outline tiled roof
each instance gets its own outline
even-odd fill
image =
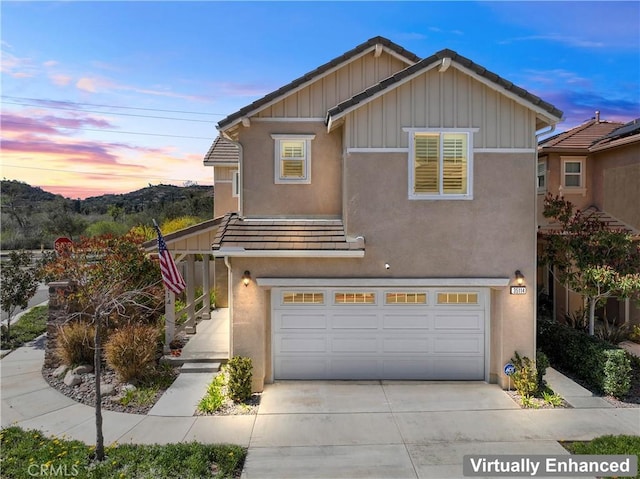
[[[312,80],[316,77],[374,46],[379,44],[384,46],[412,62],[416,62],[420,61],[420,57],[389,40],[380,36],[376,36],[357,46],[351,50],[309,72],[275,91],[268,94],[225,118],[218,123],[218,128],[223,129],[233,122],[254,111],[272,101],[284,95],[290,91]]]
[[[397,84],[402,80],[415,74],[431,66],[444,58],[448,58],[481,76],[489,80],[512,93],[547,112],[551,115],[559,119],[562,117],[563,112],[536,96],[506,80],[494,73],[451,50],[444,49],[431,56],[426,58],[383,80],[351,98],[344,101],[328,111],[327,118],[327,124],[331,117],[339,114],[384,90],[389,88]]]
[[[214,252],[222,250],[235,251],[260,251],[264,252],[285,251],[364,251],[364,239],[350,241],[345,234],[344,226],[341,220],[317,220],[313,219],[297,220],[272,219],[264,220],[244,220],[235,213],[229,213],[224,217],[212,246]]]
[[[214,141],[204,158],[204,166],[214,166],[217,164],[239,163],[239,150],[236,145],[220,136],[218,136]]]
[[[612,131],[591,145],[591,148],[603,148],[614,142],[618,142],[619,140],[628,139],[633,136],[638,136],[637,140],[640,140],[640,117]]]
[[[588,218],[593,217],[604,223],[609,230],[622,230],[631,234],[635,237],[639,237],[640,231],[605,212],[600,210],[594,206],[590,206],[582,211],[583,215]],[[561,231],[559,223],[550,223],[550,224],[539,227],[538,232],[543,235],[546,234],[555,234]]]
[[[539,143],[539,150],[546,151],[553,149],[564,150],[583,150],[586,152],[590,146],[603,137],[622,126],[622,123],[603,121],[593,117],[592,119],[576,127],[544,140]]]

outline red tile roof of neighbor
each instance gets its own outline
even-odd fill
[[[246,220],[239,217],[237,213],[228,213],[223,219],[213,244],[214,252],[226,248],[259,251],[281,251],[285,250],[308,251],[351,251],[364,250],[364,240],[349,240],[345,234],[343,222],[338,219],[327,220],[317,219],[292,220],[284,219],[276,219]]]
[[[578,151],[582,150],[586,153],[591,146],[596,142],[611,133],[615,130],[623,126],[623,123],[600,120],[598,111],[596,116],[588,121],[571,129],[548,138],[540,142],[538,148],[540,152],[556,150],[561,151]]]
[[[605,212],[600,210],[594,206],[591,206],[581,211],[587,217],[593,217],[602,222],[606,225],[607,229],[614,230],[621,230],[629,233],[636,238],[640,238],[640,231]],[[538,233],[542,235],[549,234],[558,234],[561,230],[559,223],[551,223],[540,227],[539,226]]]

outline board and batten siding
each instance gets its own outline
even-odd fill
[[[442,74],[434,68],[357,108],[346,117],[346,148],[407,148],[409,135],[402,128],[480,128],[474,136],[474,148],[535,148],[535,113],[512,99],[486,86],[456,68],[450,68]]]
[[[324,76],[308,86],[290,94],[280,101],[262,110],[257,114],[258,118],[324,118],[330,108],[362,91],[381,80],[386,78],[407,67],[408,64],[385,52],[376,58],[373,52],[368,53]]]

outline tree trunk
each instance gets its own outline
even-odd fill
[[[96,460],[100,461],[104,460],[105,455],[104,448],[104,440],[102,428],[101,394],[101,326],[101,318],[96,317],[95,334],[94,370],[95,376],[95,411],[96,433],[96,443],[95,456]]]
[[[594,298],[590,298],[589,301],[589,335],[594,336],[595,332],[595,315],[596,301]]]

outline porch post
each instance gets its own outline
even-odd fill
[[[194,333],[196,320],[195,315],[195,255],[192,254],[187,255],[186,270],[186,290],[187,310],[189,322],[194,325]]]
[[[211,314],[210,287],[210,256],[206,254],[202,255],[203,261],[203,293],[204,297],[203,299],[203,303],[205,310],[204,319],[211,319]]]
[[[165,338],[164,351],[167,355],[170,351],[170,343],[173,341],[175,333],[175,294],[171,291],[165,288]]]

